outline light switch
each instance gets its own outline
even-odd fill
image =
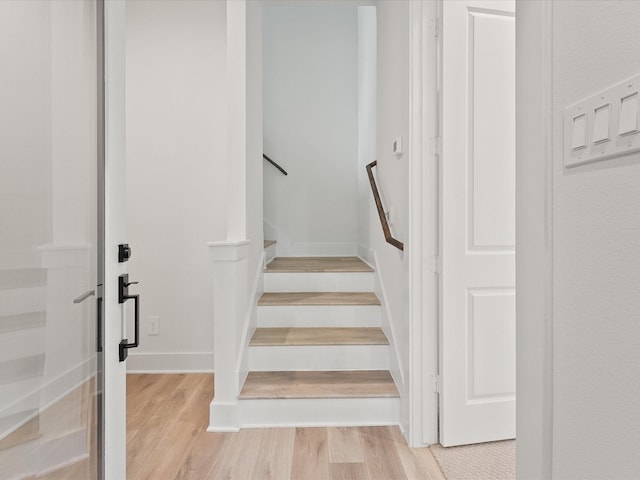
[[[586,127],[587,125],[586,114],[582,114],[573,118],[572,139],[571,148],[575,150],[587,147],[586,146]]]
[[[635,132],[638,130],[638,91],[621,99],[619,122],[618,135],[623,135]]]
[[[624,79],[570,105],[563,108],[563,162],[566,169],[614,159],[624,155],[640,154],[640,73],[629,78]],[[578,173],[582,170],[574,170]]]
[[[610,110],[611,112],[610,104],[606,104],[595,109],[594,116],[594,122],[592,138],[592,143],[598,143],[610,139]]]

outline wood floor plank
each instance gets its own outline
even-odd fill
[[[291,478],[294,446],[296,432],[296,428],[279,428],[275,429],[270,429],[264,432],[258,453],[258,455],[252,478],[254,480],[287,479]]]
[[[293,371],[271,372],[249,372],[239,398],[341,398],[364,397],[395,397],[399,395],[393,379],[388,371],[378,370],[374,371]]]
[[[202,478],[220,480],[228,480],[251,479],[253,475],[257,461],[259,448],[265,431],[264,429],[249,429],[234,433],[229,433],[221,434],[223,437],[223,443],[218,457],[209,473]]]
[[[330,463],[360,463],[364,462],[364,458],[361,443],[359,429],[343,427],[332,427],[328,429],[328,450]]]
[[[404,471],[409,480],[446,480],[429,448],[409,448],[403,436],[398,427],[390,427],[390,431],[394,446],[402,463]]]
[[[326,480],[329,476],[329,464],[328,445],[327,428],[317,428],[297,428],[295,438],[291,479],[294,480]]]
[[[397,480],[408,480],[402,463],[393,444],[393,438],[389,429],[392,427],[360,427],[362,445],[367,471],[370,478],[374,479]]]
[[[184,379],[184,375],[176,374],[171,375],[159,374],[149,374],[139,377],[140,381],[143,385],[129,396],[127,389],[127,421],[131,424],[131,428],[135,430],[139,430],[141,426],[141,419],[150,419],[153,414],[167,398],[169,392],[173,392]]]
[[[374,270],[358,257],[278,257],[268,264],[265,273],[299,273],[322,272],[371,272]]]
[[[364,463],[337,463],[335,464],[330,464],[329,469],[330,476],[329,477],[330,480],[383,480],[380,478],[369,477],[366,467]]]
[[[181,388],[189,389],[189,394],[185,398],[184,406],[174,413],[176,418],[171,428],[163,432],[159,439],[159,445],[171,444],[172,448],[167,451],[158,448],[152,451],[152,455],[146,458],[144,465],[145,469],[139,478],[153,480],[161,478],[173,479],[177,476],[199,434],[208,425],[208,408],[211,398],[208,391],[203,388],[203,382],[210,376],[205,374],[189,375],[181,384]]]
[[[191,449],[185,458],[176,475],[174,480],[201,480],[206,478],[205,474],[212,469],[216,458],[220,454],[222,443],[222,435],[207,432],[202,429],[197,437]]]
[[[179,376],[178,386],[164,392],[150,387],[150,379],[165,385],[173,385],[160,375],[131,378],[147,384],[146,393],[152,393],[161,399],[153,411],[143,411],[136,421],[140,432],[136,437],[136,452],[128,452],[128,479],[179,480],[194,479],[235,480],[256,478],[274,480],[313,480],[336,479],[361,480],[385,480],[397,478],[444,480],[428,449],[409,449],[397,427],[333,428],[299,428],[292,437],[290,428],[283,433],[281,429],[247,429],[237,433],[207,433],[209,405],[213,390],[212,374],[189,374]],[[139,401],[147,404],[149,399],[139,396]]]
[[[179,379],[178,385],[172,390],[156,393],[157,406],[152,413],[150,412],[148,417],[138,417],[135,423],[128,423],[127,428],[137,428],[139,432],[127,445],[127,478],[148,478],[145,474],[153,463],[148,460],[157,457],[162,457],[162,440],[167,433],[175,429],[177,420],[190,403],[193,397],[202,393],[198,387],[202,382],[210,378],[211,374],[192,374],[188,375],[176,375]],[[147,446],[152,445],[156,448],[151,448]]]
[[[280,327],[278,328],[257,328],[249,344],[255,346],[264,346],[287,345],[291,346],[318,345],[389,345],[388,339],[380,327],[336,327],[332,328],[324,327],[297,328],[293,327]]]
[[[370,292],[264,292],[258,301],[259,306],[305,305],[312,306],[339,305],[380,305],[380,301],[374,293]]]

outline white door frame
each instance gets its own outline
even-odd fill
[[[407,245],[409,272],[409,327],[410,331],[409,400],[409,415],[407,439],[410,446],[417,447],[438,443],[438,397],[437,393],[438,355],[438,300],[439,198],[439,136],[438,61],[439,40],[438,35],[440,0],[417,0],[409,2],[410,33],[409,77],[409,241]]]
[[[516,166],[516,275],[518,287],[516,294],[517,328],[516,332],[517,384],[517,478],[552,478],[553,345],[552,340],[553,315],[552,188],[552,0],[543,0],[535,2],[518,2],[516,8],[516,115],[517,119]],[[409,408],[410,412],[408,439],[411,446],[437,443],[438,401],[432,392],[437,389],[438,313],[439,295],[436,276],[430,273],[438,270],[438,233],[434,239],[431,232],[439,232],[439,211],[438,126],[432,126],[427,101],[434,93],[439,112],[438,85],[427,84],[428,68],[440,65],[430,56],[432,47],[439,51],[438,29],[441,18],[441,0],[410,1],[410,120],[409,157],[411,177],[410,192],[410,241],[408,245],[410,276],[410,328],[411,336]],[[435,218],[427,200],[437,209]]]
[[[105,52],[105,232],[104,335],[103,340],[104,362],[104,471],[106,480],[126,478],[126,362],[119,362],[119,344],[123,337],[124,326],[123,319],[124,311],[118,304],[118,276],[126,272],[125,263],[118,263],[117,252],[118,244],[126,243],[125,232],[125,198],[126,186],[124,181],[126,177],[125,164],[125,0],[109,0],[104,2],[105,30],[104,48]]]
[[[552,339],[553,317],[553,215],[553,180],[552,49],[552,0],[516,3],[516,251],[516,326],[516,386],[517,478],[552,478],[552,433],[553,372],[552,368],[553,348]]]

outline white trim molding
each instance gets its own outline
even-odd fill
[[[127,360],[127,373],[213,373],[214,361],[213,352],[146,352],[144,353],[130,353]]]
[[[405,435],[410,447],[420,447],[438,442],[438,397],[429,380],[438,374],[438,278],[436,272],[428,266],[438,253],[438,208],[439,203],[438,152],[433,146],[436,142],[439,134],[438,67],[438,38],[429,27],[438,21],[438,0],[418,0],[409,2],[410,32],[410,67],[409,89],[410,127],[408,147],[409,157],[409,238],[406,246],[409,259],[409,312],[410,344],[408,390],[409,412],[408,423],[405,427]]]
[[[553,350],[552,334],[553,328],[553,215],[553,172],[552,141],[553,135],[552,0],[543,0],[534,2],[517,2],[516,11],[516,248],[516,312],[517,398],[516,402],[517,460],[517,478],[553,478],[552,464]]]
[[[240,386],[238,356],[242,347],[242,332],[240,328],[244,322],[247,311],[248,288],[247,283],[247,259],[249,252],[249,240],[225,241],[208,243],[213,269],[213,298],[214,348],[215,356],[214,397],[210,406],[210,420],[209,431],[233,431],[239,428],[237,411]]]

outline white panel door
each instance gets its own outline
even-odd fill
[[[515,21],[513,1],[465,1],[444,1],[443,18],[443,66],[442,244],[440,369],[442,384],[440,402],[440,442],[447,446],[515,438]]]

